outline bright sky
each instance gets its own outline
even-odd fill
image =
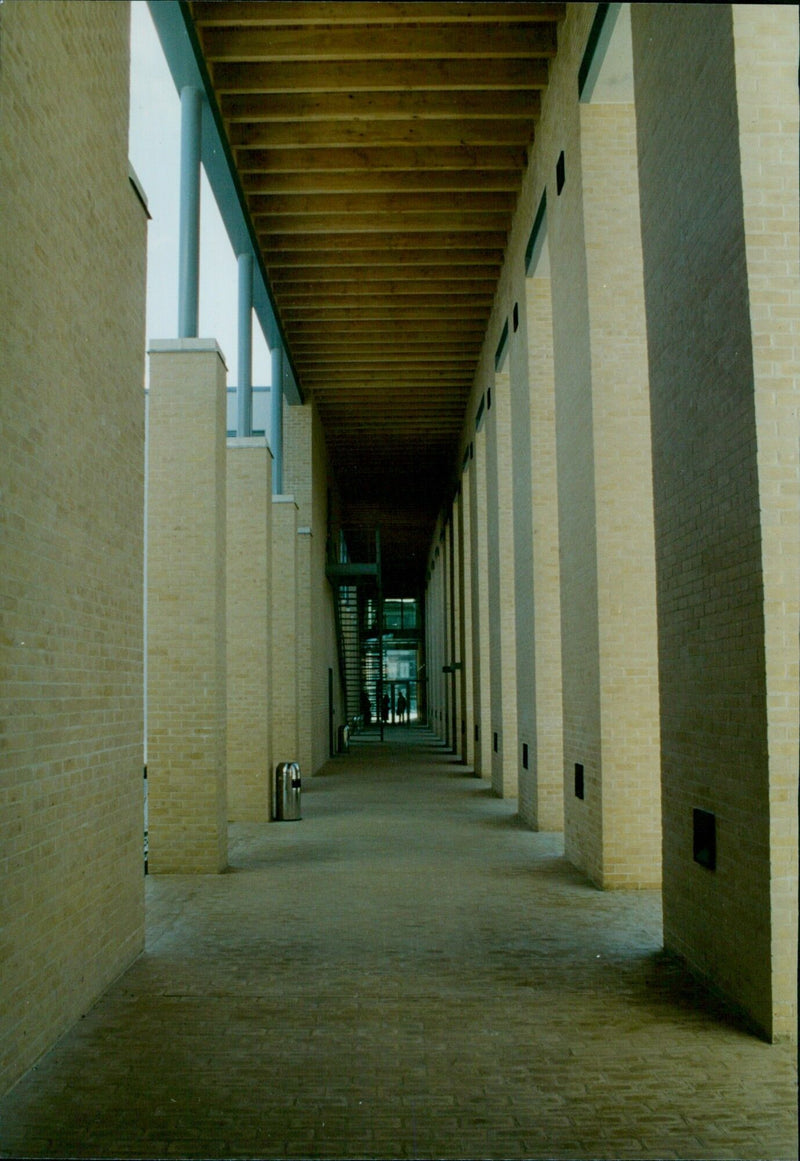
[[[177,336],[178,254],[178,217],[180,153],[180,102],[148,10],[146,0],[133,0],[131,36],[131,96],[129,158],[144,190],[152,219],[149,223],[147,300],[147,339],[152,340]],[[237,383],[237,264],[204,172],[201,187],[201,215],[199,335],[216,339],[227,362],[229,386]],[[255,314],[253,324],[253,386],[267,386],[271,380],[271,358]],[[264,427],[255,413],[258,405],[268,397],[254,398],[254,427]]]

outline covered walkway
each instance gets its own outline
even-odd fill
[[[531,832],[518,825],[513,800],[500,800],[422,728],[396,728],[383,744],[356,743],[304,787],[302,823],[232,826],[229,874],[149,878],[147,951],[91,1012],[0,1103],[0,1145],[3,1156],[271,1157],[788,1158],[796,1156],[794,1046],[766,1044],[739,1028],[661,953],[660,893],[595,891],[562,857],[561,836]]]

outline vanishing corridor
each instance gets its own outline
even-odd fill
[[[561,836],[533,833],[519,826],[513,801],[498,799],[425,730],[390,729],[385,744],[358,742],[304,786],[302,822],[232,826],[229,874],[149,877],[147,951],[87,1016],[0,1103],[3,1156],[219,1157],[788,1158],[796,1156],[794,1046],[766,1044],[742,1031],[661,953],[660,893],[599,892],[562,858]]]

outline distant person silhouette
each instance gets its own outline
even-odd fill
[[[400,692],[397,699],[396,705],[398,718],[401,723],[404,723],[407,707],[407,702],[404,694]]]

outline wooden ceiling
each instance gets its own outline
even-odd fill
[[[460,432],[530,145],[565,4],[551,3],[306,2],[213,0],[189,5],[302,393],[316,399],[348,525],[381,526],[386,591],[402,596],[418,591],[436,519],[457,476]]]

